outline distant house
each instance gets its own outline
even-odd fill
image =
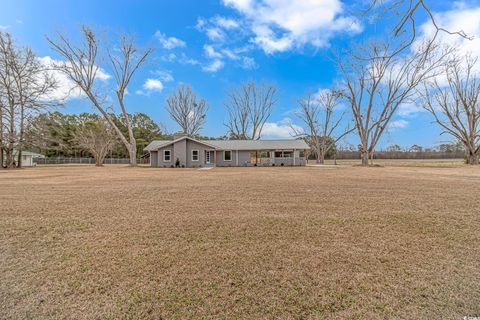
[[[144,150],[150,152],[150,163],[152,167],[172,167],[179,166],[183,167],[230,166],[302,166],[306,165],[306,151],[310,149],[308,145],[302,140],[197,140],[188,136],[184,136],[173,140],[160,140],[152,141]]]
[[[35,158],[45,158],[45,156],[34,152],[26,151],[22,151],[22,167],[31,167],[37,165],[34,161]],[[18,151],[14,149],[13,154],[15,162],[16,163],[18,159]],[[4,151],[4,155],[5,157],[5,153]]]

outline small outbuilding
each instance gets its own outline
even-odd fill
[[[21,162],[22,167],[32,167],[36,165],[34,159],[39,158],[45,158],[45,156],[44,155],[29,151],[22,151],[21,156],[22,157]],[[15,162],[15,164],[18,160],[18,152],[19,151],[15,150],[13,151],[13,155]],[[5,152],[4,155],[5,157]]]
[[[198,140],[188,136],[183,136],[174,140],[156,140],[151,142],[144,150],[150,153],[150,163],[152,167],[207,167],[220,166],[224,167],[231,166],[302,166],[306,165],[306,153],[310,148],[304,140]]]

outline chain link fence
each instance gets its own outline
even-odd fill
[[[86,157],[80,158],[81,157],[73,158],[56,157],[54,158],[35,158],[34,163],[38,165],[51,165],[74,164],[95,164],[95,158],[84,158]],[[129,158],[106,158],[103,164],[129,164]],[[137,163],[140,164],[149,163],[149,159],[137,159]]]
[[[429,151],[420,152],[398,151],[379,151],[374,153],[374,159],[410,159],[414,160],[416,159],[420,160],[437,159],[465,159],[465,152],[461,151],[453,152]],[[341,159],[347,160],[360,159],[360,152],[354,151],[337,151],[336,158]]]

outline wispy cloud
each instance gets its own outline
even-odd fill
[[[186,42],[178,38],[174,37],[168,37],[164,34],[159,31],[156,31],[155,36],[159,41],[163,48],[170,50],[179,47],[184,47],[186,46]]]
[[[202,67],[203,72],[204,71],[213,73],[216,72],[224,67],[224,63],[223,61],[219,59],[215,59],[208,64]]]
[[[389,130],[393,131],[407,127],[408,123],[408,121],[401,119],[397,120],[395,120],[390,122],[388,126]]]
[[[258,66],[254,58],[248,57],[243,57],[242,66],[243,69],[249,70],[253,70],[258,68]]]

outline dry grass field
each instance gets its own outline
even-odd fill
[[[133,168],[114,166],[99,168],[83,166],[41,167],[0,173],[0,319],[179,319],[194,318],[239,319],[461,319],[465,316],[480,316],[480,168],[381,167],[367,168],[344,166],[337,168],[217,168],[212,170]]]

